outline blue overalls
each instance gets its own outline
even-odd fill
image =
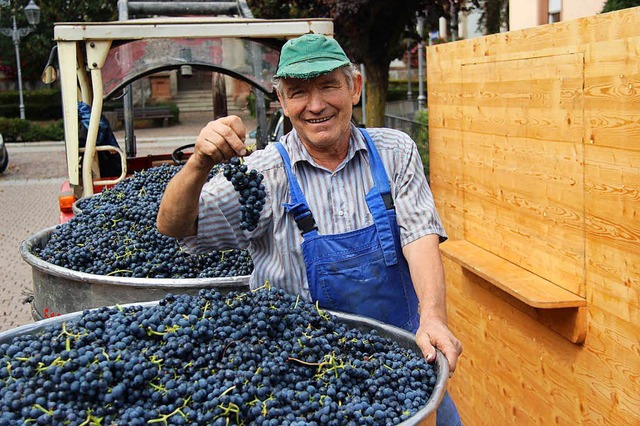
[[[364,228],[341,234],[320,235],[303,193],[292,171],[289,156],[281,143],[275,144],[282,156],[290,187],[291,203],[283,205],[287,212],[291,212],[303,236],[302,250],[305,263],[311,298],[324,308],[352,313],[372,318],[415,332],[419,326],[418,301],[411,279],[408,266],[401,249],[399,231],[387,176],[379,155],[367,132],[363,130],[367,146],[374,185],[365,198],[374,223]]]
[[[289,184],[291,203],[282,203],[287,212],[292,214],[303,237],[302,249],[311,298],[323,308],[347,312],[373,318],[405,329],[415,333],[419,325],[418,300],[411,279],[408,264],[402,252],[398,224],[386,172],[373,141],[364,129],[359,129],[365,137],[374,185],[366,196],[366,201],[374,223],[364,228],[341,234],[320,235],[304,195],[292,171],[290,158],[281,142],[275,144],[283,160]],[[455,405],[447,393],[437,411],[437,425],[461,425]]]

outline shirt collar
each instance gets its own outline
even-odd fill
[[[306,162],[314,167],[318,167],[314,160],[313,160],[301,141],[295,129],[294,129],[284,138],[283,142],[289,154],[292,166],[293,167],[299,162]],[[357,153],[362,151],[367,152],[367,147],[366,142],[362,134],[355,125],[351,124],[351,133],[347,155],[341,166],[338,167],[337,171],[354,158]]]

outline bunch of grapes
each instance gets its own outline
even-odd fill
[[[437,377],[433,367],[420,355],[379,334],[375,329],[367,332],[348,327],[329,313],[282,291],[266,288],[251,292],[233,292],[224,296],[214,290],[201,290],[198,296],[168,295],[155,306],[129,306],[86,311],[71,320],[44,328],[36,335],[24,335],[0,344],[0,425],[40,424],[53,425],[143,425],[156,423],[166,425],[395,425],[407,420],[425,405],[433,392]]]
[[[235,190],[240,194],[239,201],[241,205],[241,222],[240,227],[245,230],[252,231],[256,229],[266,196],[265,188],[262,182],[263,176],[255,170],[248,170],[247,166],[237,157],[233,157],[230,161],[223,166],[223,174],[228,181],[231,182]]]
[[[202,254],[192,254],[182,249],[176,239],[160,234],[156,226],[156,218],[164,191],[169,181],[183,167],[164,164],[139,172],[97,195],[80,200],[77,207],[82,211],[69,221],[56,227],[45,246],[41,248],[35,247],[32,253],[47,262],[76,271],[99,275],[144,278],[206,278],[244,276],[251,274],[254,266],[247,250],[217,250]],[[218,170],[213,169],[209,178],[215,175]]]

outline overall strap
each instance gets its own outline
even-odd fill
[[[275,145],[283,160],[284,168],[288,179],[291,201],[291,203],[281,203],[287,213],[292,212],[296,223],[298,227],[302,232],[303,237],[310,233],[317,234],[317,227],[312,213],[309,208],[305,197],[292,171],[290,158],[284,146],[279,141]]]
[[[398,254],[392,229],[398,225],[390,219],[388,212],[394,212],[394,206],[386,171],[374,143],[366,130],[360,129],[367,143],[367,148],[369,155],[370,166],[372,177],[374,181],[374,186],[366,196],[366,200],[373,218],[374,223],[377,230],[377,235],[384,257],[385,263],[388,267],[393,266],[398,264]]]
[[[394,204],[391,195],[391,191],[386,172],[383,164],[376,147],[367,131],[362,128],[358,128],[364,137],[367,144],[367,148],[369,155],[372,176],[376,187],[377,187],[383,199],[385,207],[388,211],[394,209]]]

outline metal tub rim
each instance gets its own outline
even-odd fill
[[[39,244],[45,244],[52,233],[58,225],[54,225],[39,231],[23,241],[20,246],[20,253],[23,259],[34,268],[46,274],[83,283],[94,283],[132,287],[152,287],[169,290],[179,286],[183,288],[201,288],[208,286],[214,286],[219,288],[232,287],[248,284],[250,275],[230,277],[206,278],[142,278],[109,276],[85,273],[66,268],[47,262],[33,254],[32,249]]]
[[[356,328],[364,332],[376,329],[381,336],[390,338],[403,347],[422,354],[415,340],[415,335],[403,329],[366,317],[338,311],[326,310],[341,322],[352,328]],[[437,381],[426,405],[419,410],[410,418],[400,423],[399,426],[413,426],[420,425],[422,421],[435,416],[436,411],[444,396],[449,378],[449,365],[447,359],[441,351],[437,349],[435,363]],[[0,344],[9,343],[15,338],[20,336],[38,333],[51,325],[56,325],[80,317],[84,311],[77,311],[23,325],[0,333]],[[133,306],[151,307],[157,305],[159,301],[131,303],[119,305],[123,308]],[[93,308],[92,310],[101,308]]]
[[[92,198],[101,196],[103,194],[101,193],[96,193],[91,195],[82,197],[74,201],[72,205],[72,210],[75,215],[77,215],[82,214],[82,210],[79,206],[79,205],[88,200]]]

